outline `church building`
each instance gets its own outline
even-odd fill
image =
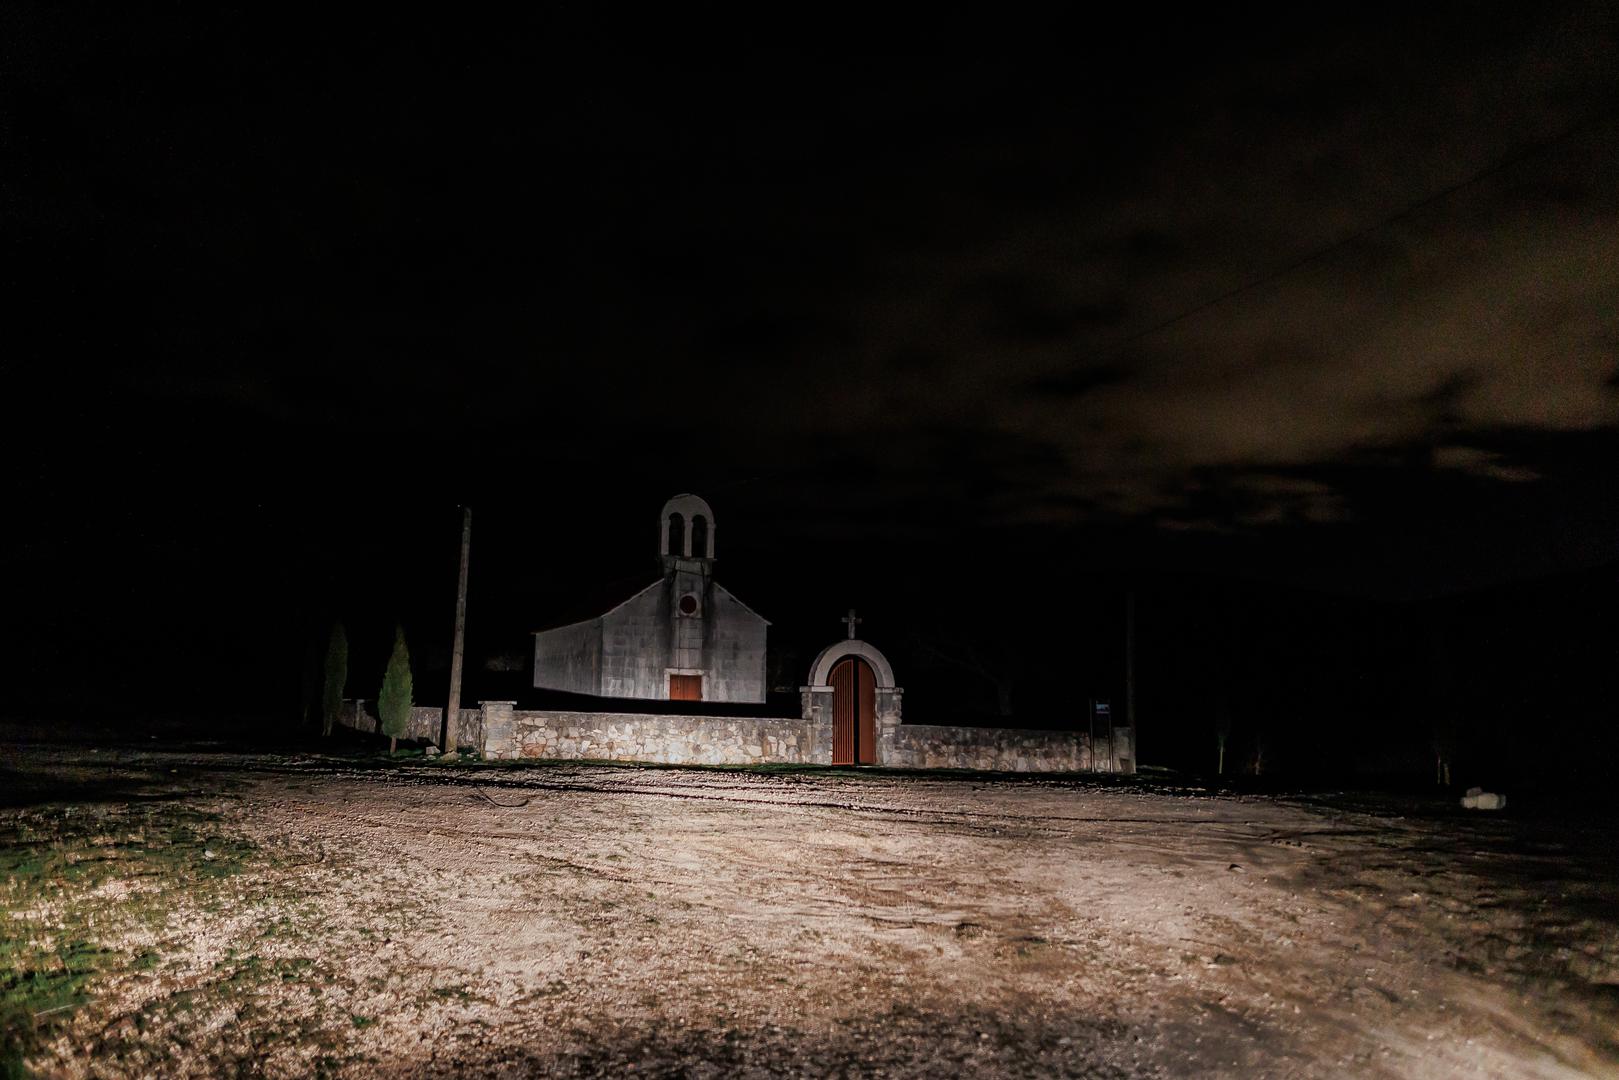
[[[535,632],[534,687],[614,698],[760,703],[766,700],[766,642],[769,623],[713,579],[717,528],[711,507],[699,496],[683,493],[667,501],[660,515],[658,558],[662,576],[599,616]]]

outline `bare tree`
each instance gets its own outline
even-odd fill
[[[996,697],[997,715],[1005,719],[1012,715],[1012,700],[1014,681],[1010,659],[1001,649],[984,645],[965,638],[946,643],[913,635],[911,641],[912,650],[919,658],[967,672],[993,687]]]

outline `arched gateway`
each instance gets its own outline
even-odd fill
[[[815,758],[838,765],[881,764],[884,757],[884,732],[899,723],[902,690],[895,685],[892,667],[882,653],[869,643],[854,637],[859,620],[852,610],[846,619],[849,637],[823,649],[811,665],[809,684],[801,688],[803,716],[815,726]]]
[[[830,677],[833,693],[832,765],[876,764],[876,742],[875,731],[876,709],[875,682],[872,670],[864,660],[856,656],[846,656],[834,665]]]

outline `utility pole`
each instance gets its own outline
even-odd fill
[[[458,736],[461,686],[470,541],[471,515],[470,507],[463,507],[463,516],[458,583],[448,697],[442,722],[440,744],[440,750],[447,754],[455,749]]]
[[[1089,747],[1090,761],[1090,770],[1094,772],[1099,771],[1097,767],[1096,746],[1096,733],[1095,720],[1097,711],[1095,698],[1090,698],[1088,704]]]
[[[1135,676],[1136,606],[1135,592],[1132,588],[1127,594],[1126,627],[1126,720],[1131,732],[1133,758],[1139,767],[1141,759],[1138,720],[1135,705]]]
[[[1114,715],[1109,707],[1108,714],[1108,772],[1117,774],[1120,764],[1117,752]]]

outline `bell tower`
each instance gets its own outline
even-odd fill
[[[667,500],[661,513],[659,558],[668,591],[670,634],[669,698],[704,699],[704,676],[708,674],[707,643],[710,636],[708,613],[712,597],[712,569],[715,558],[715,524],[712,510],[704,499],[686,492]]]
[[[660,518],[659,558],[665,573],[681,568],[709,575],[715,556],[715,525],[712,510],[702,497],[685,493],[674,496],[665,503]]]

